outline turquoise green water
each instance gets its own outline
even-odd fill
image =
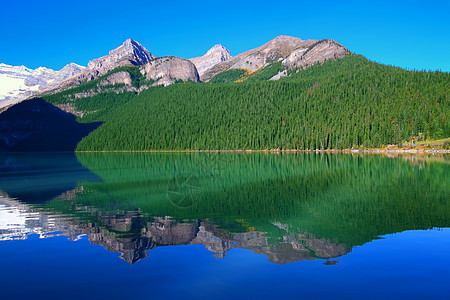
[[[291,233],[308,233],[352,246],[370,241],[380,235],[407,230],[450,226],[450,170],[448,164],[406,159],[391,159],[378,156],[320,155],[311,154],[285,155],[261,154],[101,154],[89,153],[76,155],[80,162],[104,181],[100,182],[82,182],[83,191],[74,198],[76,205],[95,207],[101,212],[138,210],[151,217],[162,217],[169,216],[175,220],[201,219],[210,221],[222,229],[232,232],[264,231],[273,239],[279,239],[285,232],[272,223],[279,223]],[[49,206],[67,205],[69,202],[56,199]]]

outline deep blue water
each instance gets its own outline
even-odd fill
[[[290,297],[312,299],[448,299],[450,276],[449,169],[447,157],[433,159],[308,155],[230,155],[223,157],[195,155],[125,154],[108,155],[36,154],[32,155],[8,155],[0,158],[0,299],[127,299],[131,298],[204,299],[265,299]]]

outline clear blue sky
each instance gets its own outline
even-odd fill
[[[188,58],[203,55],[213,44],[220,43],[229,49],[233,55],[258,46],[281,34],[313,39],[332,38],[353,51],[375,61],[411,69],[425,69],[450,71],[450,0],[406,1],[386,0],[374,1],[310,1],[155,1],[137,0],[133,1],[99,0],[58,1],[38,0],[25,0],[21,1],[3,0],[0,6],[0,62],[13,65],[24,65],[31,68],[42,66],[59,69],[71,61],[86,66],[89,60],[106,55],[110,49],[118,47],[127,38],[135,39],[157,56],[173,55]]]

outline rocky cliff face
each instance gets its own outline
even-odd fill
[[[319,63],[329,59],[336,59],[341,58],[350,53],[350,51],[346,48],[333,40],[325,39],[321,40],[307,48],[300,48],[293,51],[283,62],[283,66],[288,69],[297,68],[307,68],[317,63]]]
[[[128,86],[131,86],[132,81],[129,73],[124,71],[120,71],[122,72],[117,72],[110,75],[105,79],[100,82],[100,84],[101,86],[118,84],[122,84],[122,83]]]
[[[166,86],[172,84],[177,80],[181,80],[186,81],[190,80],[194,82],[199,82],[200,78],[197,70],[194,64],[188,60],[176,57],[170,56],[155,59],[147,63],[141,67],[141,73],[145,76],[147,80],[151,80],[155,81],[153,85],[162,85]]]
[[[198,57],[189,59],[196,67],[200,76],[201,77],[206,71],[219,63],[226,61],[232,58],[229,50],[220,44],[217,44],[210,49],[205,55]]]
[[[217,74],[230,69],[246,69],[253,71],[266,66],[271,63],[276,62],[290,55],[295,49],[307,47],[315,43],[317,40],[307,40],[303,41],[302,39],[294,37],[280,35],[267,43],[259,47],[242,53],[224,62],[217,64],[205,72],[201,77],[202,81],[207,81]]]
[[[12,66],[4,64],[0,64],[0,108],[17,103],[28,97],[38,93],[41,91],[57,85],[69,78],[80,73],[85,68],[73,63],[72,63],[57,71],[44,67],[40,67],[34,70],[27,68],[24,66]]]

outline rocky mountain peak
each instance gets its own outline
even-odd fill
[[[131,39],[127,39],[121,46],[117,48],[110,51],[108,55],[120,55],[127,56],[129,55],[135,58],[135,61],[137,65],[142,65],[155,58],[148,50],[139,43]]]
[[[146,48],[136,41],[127,38],[122,45],[110,51],[108,55],[92,60],[89,62],[87,67],[82,69],[80,73],[75,76],[67,77],[67,79],[62,82],[57,86],[43,91],[43,93],[52,93],[66,89],[77,85],[81,83],[93,80],[118,67],[127,66],[141,66],[151,61],[157,57],[150,53]],[[69,65],[68,70],[76,69],[78,65],[72,64],[74,65]]]
[[[77,69],[84,69],[85,67],[72,62],[73,63],[70,63],[63,67],[64,70],[64,68]]]
[[[67,79],[82,72],[85,68],[85,67],[74,63],[70,63],[63,67],[59,72],[61,79],[60,77],[60,81],[62,81]]]
[[[265,44],[260,47],[260,51],[263,53],[275,52],[273,51],[279,52],[282,56],[286,56],[290,54],[294,49],[300,46],[304,43],[306,42],[301,39],[302,38],[288,36],[284,35],[279,35]]]
[[[220,44],[215,44],[212,48],[208,50],[206,54],[200,57],[193,58],[189,60],[196,66],[196,67],[200,76],[206,72],[207,70],[211,68],[217,64],[228,60],[232,58],[230,52],[227,48]]]
[[[220,44],[216,44],[211,49],[210,48],[206,54],[207,55],[214,55],[214,54],[219,52],[220,53],[228,54],[231,57],[230,51],[227,48]]]
[[[137,66],[142,65],[157,57],[152,54],[143,46],[137,42],[131,39],[127,39],[121,46],[110,51],[108,55],[94,60],[90,61],[88,65],[88,69],[103,69],[107,71],[105,72],[99,72],[103,74],[109,71],[116,67],[120,66],[129,65],[135,65]]]
[[[78,73],[84,69],[86,68],[84,67],[74,63],[69,63],[71,64],[68,64],[61,69],[60,72],[63,71],[76,71]]]
[[[135,44],[140,44],[138,43],[132,39],[130,38],[126,40],[125,41],[123,44],[125,46],[127,46]]]

